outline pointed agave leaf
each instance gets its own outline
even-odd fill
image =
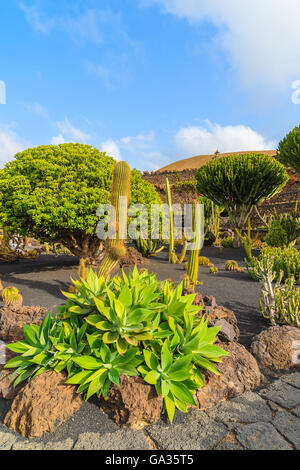
[[[101,367],[102,366],[102,362],[99,360],[90,356],[83,356],[75,358],[72,360],[78,365],[84,369],[91,370],[95,370]]]
[[[106,344],[111,344],[116,342],[119,336],[120,335],[116,332],[107,332],[103,334],[102,341]]]
[[[162,348],[161,355],[161,362],[162,370],[165,371],[169,369],[172,364],[173,360],[173,358],[169,348],[169,345],[167,341],[165,341]]]
[[[120,386],[120,376],[119,372],[115,369],[113,368],[108,371],[108,376],[111,381],[112,382],[118,386]]]
[[[162,381],[161,388],[162,386],[162,397],[164,398],[168,396],[170,391],[170,386],[168,381]]]
[[[6,348],[14,352],[22,354],[23,353],[31,349],[31,346],[26,344],[25,342],[16,342],[18,343],[5,344]]]
[[[36,347],[39,343],[39,339],[38,339],[35,331],[31,326],[24,324],[23,326],[23,330],[25,337],[27,341],[31,346]]]
[[[159,380],[161,376],[157,371],[153,370],[152,369],[144,378],[144,380],[148,383],[152,385],[155,385]]]
[[[94,326],[98,323],[102,321],[103,319],[100,315],[92,314],[94,315],[89,315],[85,320],[87,323],[93,326]]]
[[[170,389],[173,395],[177,398],[184,403],[190,404],[196,406],[195,400],[194,400],[193,396],[189,390],[183,383],[177,384],[171,381],[170,385]]]
[[[157,358],[156,357],[151,351],[144,349],[144,351],[143,352],[146,364],[151,370],[155,370],[159,367],[159,363]]]
[[[170,422],[172,423],[174,418],[175,410],[175,404],[173,399],[169,397],[172,397],[171,393],[169,396],[164,398],[164,402],[165,406]]]

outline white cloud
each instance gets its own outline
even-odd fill
[[[66,142],[62,134],[57,135],[59,136],[53,136],[51,140],[51,145],[57,145],[66,143]]]
[[[47,118],[49,116],[48,109],[44,107],[38,103],[33,103],[31,104],[26,104],[25,107],[28,111],[38,116],[43,118]]]
[[[108,139],[108,140],[101,143],[101,144],[100,150],[107,153],[106,154],[114,158],[115,160],[120,161],[121,159],[121,153],[120,148],[117,142],[111,139]]]
[[[274,89],[281,89],[289,87],[292,81],[300,78],[300,50],[298,46],[300,41],[300,0],[180,0],[142,0],[143,5],[157,4],[162,6],[164,11],[185,19],[192,23],[200,23],[207,20],[216,25],[219,29],[217,34],[216,43],[228,52],[232,65],[237,68],[244,85],[249,86],[263,84]]]
[[[71,123],[67,117],[65,117],[64,121],[56,123],[56,127],[59,129],[60,133],[57,137],[53,137],[52,142],[54,138],[56,141],[60,140],[59,144],[60,143],[63,143],[67,141],[71,142],[80,143],[86,143],[90,140],[90,136],[82,130],[78,128],[71,124]]]
[[[186,157],[202,154],[213,154],[217,150],[222,153],[239,151],[270,150],[276,148],[276,141],[269,141],[249,127],[243,125],[229,126],[222,127],[218,124],[213,124],[205,120],[205,127],[193,126],[179,129],[174,138],[177,148]]]
[[[3,165],[11,160],[15,154],[22,151],[30,145],[24,141],[10,128],[13,126],[1,126],[0,129],[0,167],[3,167]]]

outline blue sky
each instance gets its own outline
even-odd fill
[[[76,141],[91,144],[119,159],[125,159],[140,170],[153,170],[179,159],[206,153],[275,148],[278,142],[290,129],[299,124],[300,104],[294,104],[299,101],[300,77],[300,2],[295,0],[169,0],[1,0],[0,31],[1,46],[0,80],[6,83],[6,104],[0,104],[0,166],[10,160],[16,152],[30,146]]]

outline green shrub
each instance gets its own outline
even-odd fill
[[[185,182],[178,181],[174,184],[173,188],[177,193],[190,192],[197,192],[197,182],[193,180],[191,181],[183,181]]]
[[[278,150],[279,161],[288,167],[292,167],[294,170],[300,174],[300,126],[297,126],[279,143]]]
[[[273,263],[272,269],[276,275],[275,280],[278,281],[281,271],[283,274],[283,280],[288,279],[294,276],[296,284],[300,284],[300,252],[296,249],[292,247],[282,248],[277,248],[267,247],[263,248],[258,258],[252,257],[249,262],[246,260],[247,269],[252,278],[257,281],[263,280],[257,271],[257,262],[262,260],[266,256],[272,257]]]
[[[265,238],[265,242],[266,242],[268,246],[275,247],[279,247],[283,248],[283,247],[287,246],[288,239],[287,236],[286,232],[282,226],[280,221],[278,220],[273,220],[270,227],[269,231],[266,237]]]
[[[21,153],[16,154],[15,158],[0,171],[0,219],[9,226],[12,232],[18,233],[22,236],[31,236],[42,242],[59,243],[68,249],[75,255],[93,262],[97,258],[101,242],[96,234],[96,228],[100,219],[96,214],[99,205],[109,203],[113,172],[116,162],[104,153],[88,145],[68,143],[56,146],[52,145],[28,149]],[[133,170],[131,181],[131,203],[142,203],[148,207],[153,203],[161,202],[153,185],[143,180],[140,171]]]
[[[6,363],[6,368],[15,368],[14,379],[15,386],[50,369],[60,372],[66,370],[68,374],[67,383],[78,385],[78,393],[85,394],[87,399],[95,394],[107,396],[112,383],[120,386],[120,375],[133,376],[141,376],[148,383],[154,385],[157,394],[163,396],[165,408],[171,422],[176,408],[186,412],[188,405],[195,405],[193,395],[204,383],[202,371],[206,369],[216,374],[220,374],[213,362],[220,362],[222,356],[229,354],[214,344],[220,327],[208,328],[208,321],[203,314],[201,321],[196,314],[202,307],[192,305],[196,295],[182,296],[182,283],[173,291],[168,281],[162,283],[157,280],[156,276],[145,271],[140,274],[136,267],[128,275],[116,276],[108,282],[102,277],[98,277],[91,269],[86,280],[73,281],[77,293],[64,293],[68,300],[64,306],[60,308],[60,314],[56,319],[49,314],[40,326],[34,325],[24,327],[25,340],[6,347],[20,355]]]
[[[225,248],[232,248],[234,244],[234,237],[226,237],[221,240],[221,245]]]

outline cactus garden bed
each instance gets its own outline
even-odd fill
[[[206,388],[196,392],[197,404],[201,411],[192,410],[186,416],[177,410],[172,425],[164,414],[157,423],[161,409],[161,403],[144,381],[121,381],[121,392],[112,389],[107,400],[99,404],[99,400],[93,396],[87,403],[83,401],[70,389],[61,394],[64,381],[63,377],[42,375],[38,377],[32,387],[16,396],[29,408],[41,406],[41,414],[48,414],[40,400],[40,389],[46,394],[56,393],[60,400],[71,403],[70,411],[66,411],[64,418],[60,416],[59,408],[51,407],[52,418],[62,424],[51,428],[39,438],[41,430],[34,428],[26,429],[26,424],[20,424],[16,415],[20,406],[18,401],[0,399],[0,448],[32,449],[150,449],[208,449],[212,448],[229,449],[257,448],[255,442],[257,437],[268,434],[270,439],[261,444],[265,449],[280,448],[300,448],[296,437],[292,439],[284,435],[292,425],[299,433],[299,373],[287,375],[285,370],[262,377],[254,359],[240,343],[249,350],[252,338],[270,326],[261,316],[258,307],[260,291],[259,284],[253,281],[247,272],[225,271],[225,264],[228,259],[237,261],[240,267],[244,267],[242,250],[231,249],[203,248],[201,255],[208,257],[219,270],[217,274],[211,274],[208,266],[199,266],[199,280],[204,283],[196,289],[205,296],[215,296],[217,304],[234,311],[240,332],[240,341],[220,343],[233,359],[225,359],[223,385],[212,378],[207,381]],[[24,260],[15,265],[0,264],[0,271],[5,286],[14,284],[22,293],[25,305],[40,305],[54,310],[65,301],[60,289],[67,290],[69,276],[76,277],[79,262],[75,257],[42,255],[35,261]],[[147,259],[144,267],[156,274],[159,279],[173,279],[177,284],[185,273],[182,266],[169,264],[165,253],[159,253],[157,257]],[[290,400],[287,407],[280,408],[276,395],[277,387],[279,397],[284,393]],[[138,416],[132,399],[139,395],[139,401],[146,404]],[[213,300],[207,300],[207,312],[214,312]],[[11,429],[21,429],[23,434],[35,438],[30,441]],[[226,388],[232,377],[237,381],[230,391]],[[226,313],[228,322],[235,326],[230,313]],[[130,425],[131,429],[119,428],[118,424]],[[218,402],[237,396],[233,401]],[[153,420],[155,424],[141,428]],[[218,413],[224,413],[224,418],[218,418]],[[5,419],[11,430],[3,425]],[[261,415],[257,415],[256,407],[260,409]],[[228,421],[236,424],[234,430]]]

